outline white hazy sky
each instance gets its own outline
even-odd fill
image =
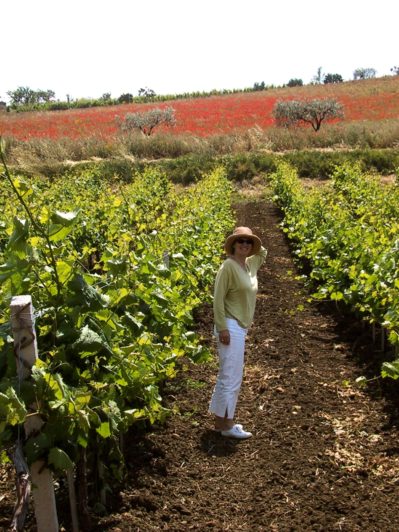
[[[399,4],[394,0],[92,0],[8,0],[0,5],[0,99],[7,100],[7,92],[23,85],[33,89],[54,90],[58,99],[87,97],[96,98],[109,91],[114,98],[126,92],[136,95],[140,87],[149,87],[159,94],[167,94],[251,87],[254,83],[263,81],[268,85],[281,85],[293,78],[300,78],[308,84],[321,66],[323,73],[339,73],[346,80],[352,79],[355,68],[375,68],[378,77],[391,74],[390,69],[399,64],[398,29]]]

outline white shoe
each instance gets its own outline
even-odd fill
[[[227,437],[229,437],[237,439],[246,439],[252,437],[252,433],[243,430],[242,425],[237,425],[236,423],[231,429],[223,431],[221,431],[221,435]]]

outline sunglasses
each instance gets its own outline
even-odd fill
[[[236,242],[240,244],[247,244],[252,245],[253,243],[253,241],[249,239],[246,239],[240,238],[235,241]]]

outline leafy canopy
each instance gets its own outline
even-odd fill
[[[288,127],[295,126],[301,123],[309,123],[315,131],[319,131],[323,121],[327,119],[343,118],[343,106],[337,101],[333,99],[315,99],[313,100],[298,100],[280,101],[276,103],[273,111],[273,115],[278,126],[283,127]]]

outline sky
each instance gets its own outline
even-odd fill
[[[391,74],[390,69],[399,65],[399,51],[397,35],[399,4],[393,0],[90,0],[11,0],[1,3],[0,16],[0,100],[8,101],[7,92],[22,86],[37,90],[54,90],[56,99],[98,98],[109,92],[114,99],[125,93],[137,95],[140,88],[150,88],[157,94],[179,94],[188,92],[246,88],[263,81],[267,85],[283,85],[293,78],[301,78],[305,84],[310,83],[320,67],[323,74],[338,73],[346,80],[351,80],[356,68],[375,68],[378,77]]]

